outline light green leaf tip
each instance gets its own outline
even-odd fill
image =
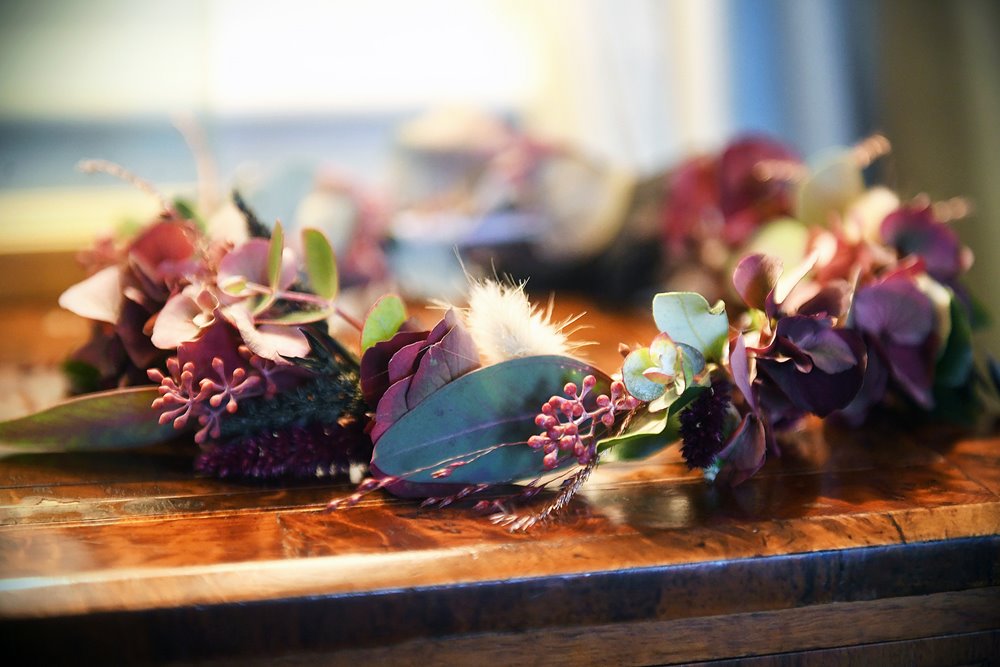
[[[394,336],[407,318],[406,308],[401,298],[393,293],[380,297],[370,309],[365,319],[361,335],[361,348],[362,352],[379,342],[388,340]]]
[[[323,233],[315,229],[304,229],[302,233],[303,246],[305,254],[305,268],[313,290],[316,294],[328,300],[336,299],[339,289],[339,280],[334,252],[328,240]]]
[[[659,330],[667,334],[676,343],[687,345],[699,351],[707,361],[720,361],[728,335],[728,320],[725,310],[725,305],[721,300],[711,307],[704,297],[694,292],[670,292],[656,295],[653,300],[653,312],[654,320]]]
[[[830,223],[831,214],[841,215],[853,201],[863,194],[865,187],[862,171],[851,149],[841,148],[832,150],[822,155],[815,162],[810,175],[799,187],[797,199],[796,217],[807,225],[825,227]]]
[[[275,226],[272,232],[268,253],[268,263],[267,268],[269,284],[272,291],[277,290],[281,276],[282,262],[282,258],[284,246],[284,234],[282,226],[280,222],[276,222]]]

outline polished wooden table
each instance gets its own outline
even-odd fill
[[[874,427],[862,432],[835,431],[813,423],[797,435],[788,453],[734,492],[714,489],[686,469],[674,450],[644,464],[604,465],[559,520],[525,534],[513,534],[465,508],[421,509],[417,504],[374,494],[350,511],[323,512],[326,501],[349,490],[351,485],[318,480],[285,487],[195,478],[190,444],[128,452],[68,455],[16,454],[0,459],[0,645],[4,664],[128,663],[217,664],[476,664],[505,665],[667,664],[709,661],[714,664],[784,665],[804,662],[892,665],[1000,664],[1000,439],[994,436]],[[0,361],[6,401],[29,400],[56,377],[44,367],[63,353],[58,340],[32,352],[42,371],[6,351]],[[597,316],[599,336],[643,340],[650,334],[642,318]],[[21,350],[32,348],[45,319],[60,315],[8,309],[5,322],[36,323],[6,336],[24,335]],[[49,334],[66,334],[69,346],[73,327],[52,326]]]

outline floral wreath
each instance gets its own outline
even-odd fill
[[[402,298],[391,294],[379,298],[360,322],[338,308],[339,280],[335,255],[323,233],[307,228],[293,250],[278,223],[268,228],[235,193],[250,238],[239,244],[211,239],[189,205],[163,200],[163,213],[122,245],[105,240],[83,258],[90,276],[61,295],[60,305],[93,322],[91,339],[65,365],[77,396],[47,410],[0,424],[0,442],[72,450],[141,446],[189,436],[201,447],[194,466],[200,474],[263,479],[367,474],[352,495],[330,501],[330,509],[347,508],[377,489],[442,507],[468,497],[495,522],[519,531],[546,520],[566,505],[601,460],[634,460],[648,457],[679,441],[684,460],[715,485],[737,486],[781,452],[781,436],[809,414],[858,427],[875,411],[911,411],[935,419],[975,416],[982,386],[1000,385],[996,361],[984,375],[974,363],[970,332],[984,321],[983,310],[959,282],[973,260],[948,223],[964,212],[962,202],[904,201],[885,187],[865,187],[862,170],[889,146],[879,136],[808,168],[784,147],[760,137],[737,141],[718,155],[693,158],[674,171],[667,182],[665,251],[674,264],[701,260],[709,246],[723,244],[726,258],[736,256],[729,304],[688,291],[661,292],[652,299],[652,316],[660,333],[644,348],[622,347],[622,366],[611,374],[575,358],[569,320],[558,322],[529,301],[523,285],[501,280],[472,281],[466,308],[449,307],[430,330],[408,317]],[[511,507],[553,485],[559,492],[541,510],[518,515]],[[357,345],[346,345],[330,334],[330,318],[340,318],[357,331]],[[778,229],[797,246],[777,256],[752,250],[779,237]]]

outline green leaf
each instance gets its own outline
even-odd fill
[[[473,371],[451,382],[429,396],[393,424],[379,439],[371,463],[384,474],[404,478],[411,483],[466,484],[499,484],[534,478],[544,473],[542,451],[533,449],[525,443],[529,437],[541,431],[533,422],[542,404],[571,381],[581,384],[584,376],[592,374],[599,378],[594,393],[609,393],[610,378],[597,369],[574,359],[555,356],[537,356],[511,360]],[[449,477],[435,479],[431,474],[449,463],[474,459],[470,463],[455,468]]]
[[[391,339],[398,331],[407,318],[406,308],[401,298],[394,294],[388,294],[379,298],[370,309],[365,319],[361,335],[361,349],[362,353],[377,343]]]
[[[98,391],[101,379],[101,374],[97,367],[89,363],[80,360],[72,359],[68,359],[62,363],[61,368],[63,372],[68,378],[72,392],[77,393],[89,393]]]
[[[339,289],[339,282],[335,254],[328,240],[323,233],[315,229],[303,229],[302,234],[303,246],[305,254],[305,268],[313,291],[318,295],[328,300],[336,299]]]
[[[763,254],[780,259],[784,267],[794,267],[800,264],[806,257],[810,238],[810,228],[793,218],[780,218],[763,225],[755,232],[748,242],[746,247],[739,253],[738,258],[756,254]]]
[[[160,395],[156,386],[119,389],[86,395],[68,400],[46,410],[21,418],[0,423],[0,443],[7,445],[28,445],[43,446],[58,451],[117,449],[132,448],[166,441],[179,434],[170,423],[162,425],[158,424],[159,412],[151,408],[151,403]]]
[[[656,409],[651,409],[652,405],[641,406],[632,416],[621,432],[616,436],[604,439],[598,443],[598,452],[605,452],[601,460],[612,461],[626,461],[646,458],[655,454],[672,444],[679,438],[679,412],[694,400],[707,387],[699,385],[692,385],[680,395],[666,401],[657,401]]]
[[[630,394],[643,401],[648,402],[662,396],[667,388],[665,384],[650,379],[643,374],[646,370],[656,366],[656,362],[653,359],[649,348],[640,348],[633,351],[625,358],[622,368],[622,377],[625,385]]]
[[[617,436],[601,440],[598,445],[598,451],[602,453],[602,461],[626,461],[646,458],[662,450],[676,440],[679,423],[675,418],[671,423],[669,408],[653,412],[648,409],[649,405],[643,405],[633,414],[624,431]]]
[[[850,204],[864,193],[865,187],[861,168],[850,149],[833,149],[818,160],[810,175],[801,185],[798,192],[796,217],[808,226],[825,227],[829,225],[831,213],[840,216]]]
[[[950,302],[951,331],[944,350],[936,365],[935,376],[935,386],[956,387],[965,383],[969,378],[974,366],[974,359],[972,345],[972,329],[964,308],[952,295]]]
[[[271,236],[268,253],[268,258],[267,271],[269,283],[272,293],[276,292],[279,286],[282,269],[282,259],[284,247],[284,235],[282,226],[280,222],[276,222]]]
[[[193,222],[201,232],[205,232],[206,228],[205,221],[199,216],[193,203],[186,199],[181,197],[175,197],[172,202],[173,207],[177,213],[186,219]]]
[[[717,361],[721,359],[728,335],[728,321],[724,304],[721,300],[711,307],[702,295],[691,292],[671,292],[657,294],[653,300],[653,312],[654,320],[659,330],[667,334],[676,343],[682,343],[698,350],[704,357],[706,361]]]
[[[254,324],[259,325],[277,325],[290,326],[308,324],[325,320],[330,317],[337,311],[334,307],[323,309],[296,310],[274,317],[254,317]]]

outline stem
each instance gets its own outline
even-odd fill
[[[339,316],[345,321],[359,332],[363,331],[363,324],[358,320],[338,307],[335,306],[335,313]]]

